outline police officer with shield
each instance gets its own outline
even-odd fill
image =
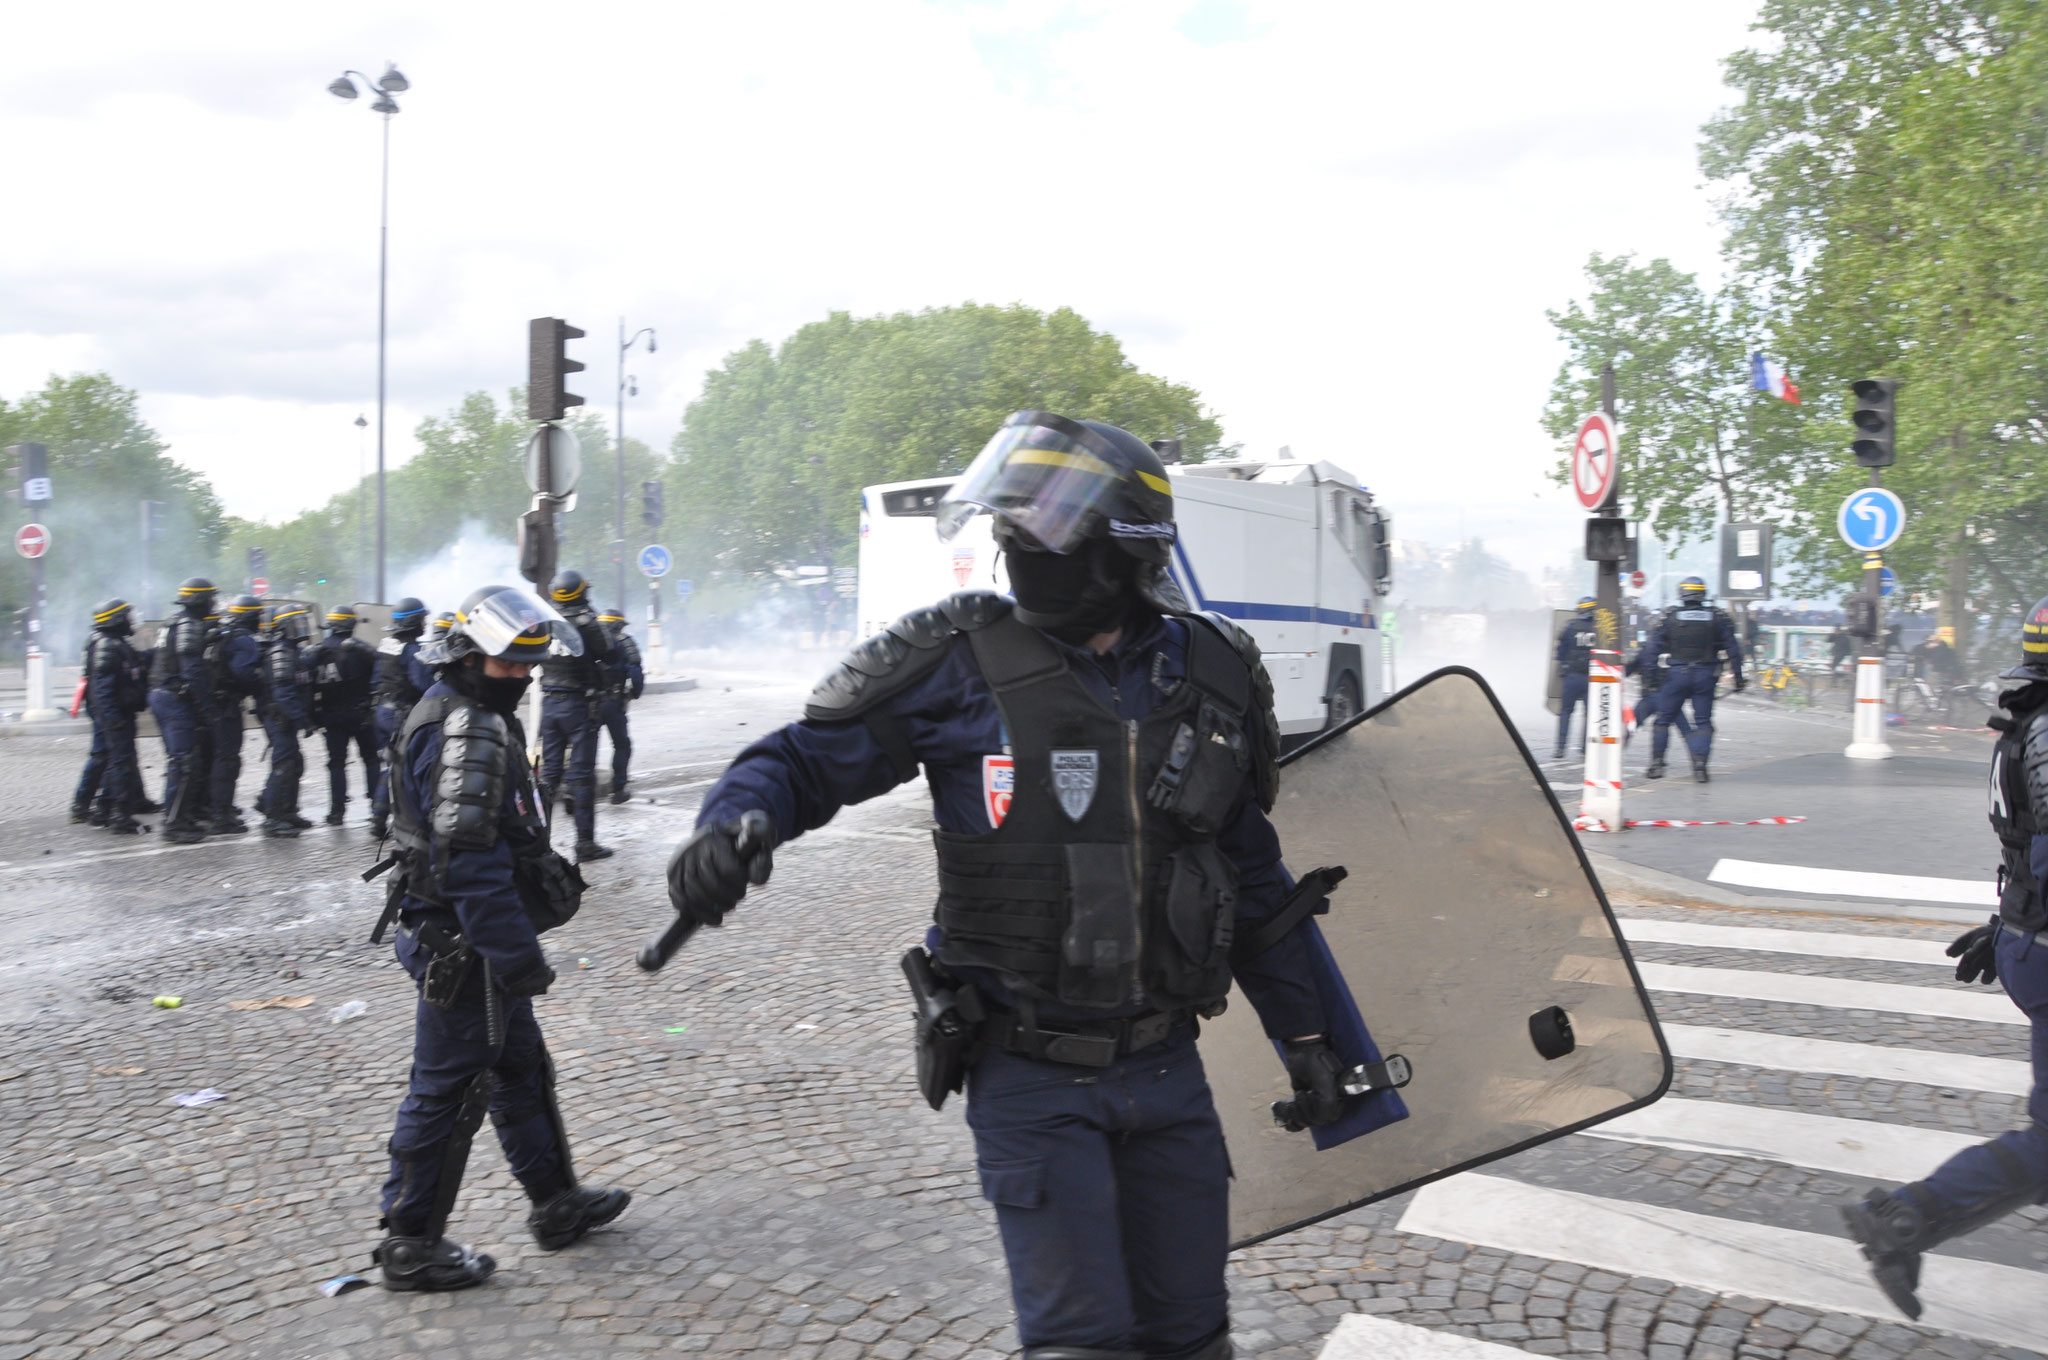
[[[181,583],[177,593],[178,611],[163,629],[153,654],[149,703],[165,747],[167,762],[163,838],[174,845],[203,841],[208,829],[200,814],[206,805],[211,777],[210,738],[218,706],[208,652],[216,593],[211,581],[194,576]]]
[[[599,622],[612,642],[613,654],[605,668],[606,690],[600,713],[601,726],[609,735],[612,747],[610,803],[621,804],[628,801],[628,777],[632,746],[628,723],[628,705],[642,696],[645,685],[644,669],[637,641],[626,634],[627,620],[621,610],[611,609],[599,614]]]
[[[907,616],[860,646],[812,695],[802,719],[750,745],[706,794],[695,833],[669,862],[670,898],[687,925],[715,925],[770,871],[772,847],[924,772],[932,792],[940,891],[928,947],[904,957],[920,1008],[918,1082],[935,1107],[964,1083],[984,1194],[998,1217],[1024,1354],[1037,1360],[1227,1357],[1228,1157],[1195,1040],[1198,1018],[1218,1013],[1234,977],[1293,1077],[1292,1129],[1335,1122],[1346,1101],[1303,936],[1275,917],[1291,886],[1271,822],[1279,741],[1270,681],[1251,637],[1221,615],[1192,613],[1165,570],[1176,531],[1170,481],[1152,448],[1120,427],[1029,410],[1009,418],[940,506],[939,531],[950,538],[976,512],[991,512],[1015,598],[969,591]],[[1272,947],[1240,954],[1266,923]]]
[[[297,812],[304,767],[300,736],[313,730],[309,701],[310,677],[301,648],[312,632],[309,606],[298,602],[282,602],[268,608],[261,638],[263,682],[258,711],[270,747],[269,774],[256,808],[265,817],[260,829],[265,838],[293,838],[313,824]]]
[[[371,833],[381,839],[387,834],[389,809],[389,748],[410,709],[434,681],[431,672],[416,659],[427,620],[427,609],[418,598],[407,596],[397,601],[378,647],[373,684],[374,723],[378,749],[384,762],[373,792]]]
[[[1592,653],[1598,647],[1597,598],[1587,595],[1579,598],[1574,615],[1565,621],[1557,640],[1554,657],[1561,679],[1560,704],[1554,758],[1562,758],[1566,753],[1574,712],[1586,705],[1589,686],[1589,672]]]
[[[1668,671],[1658,694],[1650,763],[1645,772],[1647,779],[1663,777],[1672,726],[1688,699],[1692,704],[1692,730],[1684,736],[1696,782],[1709,782],[1708,762],[1712,747],[1714,693],[1724,653],[1732,670],[1735,692],[1744,689],[1743,652],[1729,615],[1708,601],[1706,583],[1694,575],[1679,584],[1679,604],[1665,611],[1635,660],[1638,669],[1652,670],[1660,657],[1668,659]]]
[[[373,942],[395,923],[397,956],[419,989],[410,1091],[398,1110],[382,1204],[387,1235],[374,1254],[386,1288],[404,1291],[453,1290],[479,1284],[495,1269],[493,1260],[445,1236],[473,1139],[488,1112],[514,1175],[532,1200],[528,1226],[543,1250],[559,1250],[625,1211],[630,1194],[578,1185],[557,1100],[555,1075],[532,1004],[555,980],[538,935],[574,915],[584,884],[574,868],[550,849],[527,761],[518,709],[533,665],[548,656],[551,642],[573,655],[581,640],[561,616],[525,589],[487,585],[465,599],[456,625],[423,655],[439,674],[396,735],[391,834],[397,850],[377,871],[396,867]]]
[[[249,830],[233,801],[242,766],[241,751],[244,732],[244,702],[262,692],[261,649],[255,633],[262,621],[263,604],[255,595],[243,594],[230,603],[215,639],[214,674],[217,700],[213,736],[209,834],[242,834]]]
[[[612,642],[589,599],[589,584],[579,571],[563,570],[552,581],[549,593],[554,604],[579,637],[579,649],[573,653],[559,651],[543,664],[541,792],[551,819],[557,793],[565,793],[576,831],[576,858],[579,863],[608,858],[615,852],[595,842],[595,763]]]
[[[70,821],[105,827],[116,834],[135,834],[139,829],[132,813],[156,809],[143,795],[136,749],[136,715],[148,705],[147,662],[128,640],[133,631],[132,610],[127,601],[116,598],[100,603],[92,615],[92,636],[84,651],[82,670],[86,680],[85,702],[93,732],[88,761],[73,800]]]
[[[1923,1311],[1917,1295],[1923,1253],[2048,1197],[2048,744],[2048,597],[2031,608],[2023,627],[2021,663],[2000,677],[2010,682],[1988,724],[1997,731],[1989,778],[1990,822],[2002,848],[1997,916],[1953,941],[1946,953],[1958,958],[1957,981],[1999,982],[2031,1026],[2032,1085],[2026,1127],[1956,1153],[1925,1179],[1888,1192],[1876,1189],[1842,1211],[1883,1292],[1911,1319]]]
[[[353,608],[341,605],[326,615],[327,633],[310,658],[314,682],[314,718],[324,732],[330,785],[330,808],[325,820],[330,827],[344,824],[347,798],[347,767],[351,744],[358,751],[364,767],[364,792],[373,798],[379,784],[382,759],[372,714],[373,684],[377,653],[353,634],[360,617]]]

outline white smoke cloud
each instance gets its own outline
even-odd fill
[[[525,585],[519,573],[516,546],[485,528],[481,521],[465,521],[455,541],[427,560],[405,567],[398,575],[393,599],[410,595],[423,601],[431,613],[455,609],[469,593],[486,584]]]

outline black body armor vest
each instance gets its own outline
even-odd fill
[[[1200,615],[1178,615],[1188,633],[1187,678],[1142,721],[1121,720],[1084,687],[1048,638],[1006,614],[968,636],[979,669],[990,686],[1012,743],[1015,794],[998,828],[980,836],[935,832],[940,885],[935,919],[943,931],[942,962],[993,969],[1018,995],[1107,1010],[1141,1000],[1160,1008],[1207,1004],[1224,996],[1230,985],[1229,957],[1235,924],[1237,874],[1214,840],[1232,811],[1255,792],[1253,733],[1266,717],[1254,712],[1254,675],[1232,642]]]
[[[205,620],[186,613],[173,618],[164,628],[152,659],[151,682],[153,687],[178,691],[189,675],[206,660],[208,626]]]
[[[305,679],[300,658],[300,650],[296,640],[284,637],[274,637],[264,641],[264,674],[267,684],[269,706],[276,707],[279,696],[303,686]]]
[[[1720,640],[1719,611],[1712,607],[1687,608],[1679,607],[1668,612],[1666,632],[1667,651],[1674,664],[1712,663],[1718,660],[1721,648]]]
[[[373,684],[373,694],[376,705],[409,711],[422,697],[423,691],[415,686],[406,664],[405,649],[408,643],[416,642],[419,634],[409,636],[391,635],[378,645]]]
[[[1992,723],[1999,731],[1989,774],[1989,821],[2002,846],[2002,865],[1999,877],[2001,918],[2019,930],[2038,931],[2048,927],[2048,913],[2030,863],[2032,838],[2041,831],[2041,820],[2030,789],[2027,768],[2030,755],[2037,761],[2048,759],[2048,710],[2036,708],[2017,714],[1993,716]]]
[[[607,684],[605,663],[613,653],[609,636],[600,625],[593,622],[575,624],[583,645],[582,654],[575,656],[550,656],[542,664],[541,684],[544,693],[570,693],[588,697],[603,694]]]
[[[1591,655],[1598,645],[1598,627],[1593,615],[1581,613],[1575,615],[1565,623],[1563,632],[1565,643],[1562,665],[1566,672],[1572,674],[1584,674],[1589,672]]]

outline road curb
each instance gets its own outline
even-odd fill
[[[1835,915],[1944,924],[1980,925],[1988,914],[1982,909],[1877,900],[1859,902],[1814,898],[1748,895],[1703,883],[1675,874],[1641,866],[1589,849],[1586,854],[1603,884],[1627,889],[1646,896],[1682,903],[1733,909]]]
[[[692,691],[698,688],[698,681],[690,676],[655,680],[647,680],[643,690],[643,695]]]

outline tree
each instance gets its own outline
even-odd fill
[[[849,565],[854,554],[861,486],[959,472],[1014,410],[1037,408],[1117,423],[1147,438],[1178,437],[1191,461],[1219,450],[1220,427],[1193,389],[1142,372],[1126,358],[1114,337],[1095,331],[1074,311],[969,305],[858,319],[841,312],[801,328],[776,350],[756,339],[712,372],[675,440],[667,496],[683,569],[699,576],[720,569],[747,575],[793,564]]]

